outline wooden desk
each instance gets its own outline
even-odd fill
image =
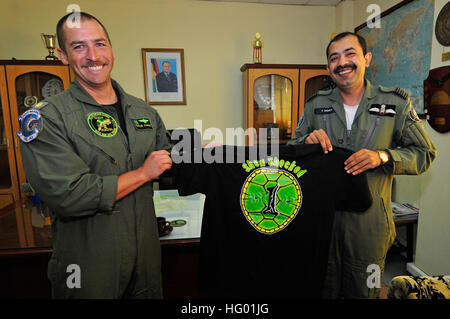
[[[418,220],[418,215],[410,219],[400,220],[394,220],[396,227],[406,226],[407,243],[405,248],[407,256],[407,262],[412,262],[413,260],[414,246],[414,225],[417,224]]]

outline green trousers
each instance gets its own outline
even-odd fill
[[[355,232],[355,228],[354,220],[360,223],[362,219],[368,218],[364,214],[360,214],[349,212],[336,212],[333,228],[333,232],[330,244],[328,264],[323,290],[323,298],[328,299],[348,298],[353,299],[369,299],[379,298],[386,255],[387,251],[392,243],[389,238],[385,239],[380,238],[377,245],[373,238],[367,238],[372,235],[367,230],[368,235],[363,232]]]

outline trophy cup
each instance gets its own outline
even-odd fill
[[[252,41],[253,51],[253,63],[256,64],[261,64],[262,62],[262,52],[263,42],[262,42],[260,33],[257,32],[255,35],[255,39],[256,40]]]
[[[54,54],[55,45],[56,41],[56,35],[49,35],[41,33],[41,37],[43,40],[45,46],[48,50],[49,51],[49,55],[44,59],[48,60],[58,60],[58,59]]]

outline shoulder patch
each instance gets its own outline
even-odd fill
[[[414,121],[415,122],[419,122],[421,121],[414,107],[412,105],[410,106],[409,115],[410,119]]]
[[[28,110],[19,116],[18,120],[20,129],[20,132],[15,132],[21,141],[27,143],[35,139],[38,135],[42,128],[41,116],[38,109],[33,108],[33,109]]]

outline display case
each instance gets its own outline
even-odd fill
[[[330,85],[331,81],[325,65],[303,65],[281,64],[244,64],[240,69],[243,73],[243,92],[244,108],[243,121],[244,129],[255,128],[258,135],[259,129],[264,128],[268,129],[266,141],[270,143],[284,144],[291,139],[293,135],[298,122],[303,112],[306,100],[318,90],[322,89]],[[254,140],[256,137],[249,133],[248,140],[248,145],[253,145],[259,142]],[[278,129],[278,140],[270,133],[273,128]]]
[[[0,208],[9,207],[15,209],[15,214],[0,214],[0,248],[21,248],[39,245],[51,245],[49,234],[49,229],[44,227],[42,217],[37,209],[28,209],[16,203],[22,202],[25,197],[22,191],[21,185],[27,182],[22,165],[20,150],[20,142],[16,134],[19,130],[18,116],[45,98],[60,92],[68,87],[72,76],[70,68],[59,61],[11,60],[0,60]]]

